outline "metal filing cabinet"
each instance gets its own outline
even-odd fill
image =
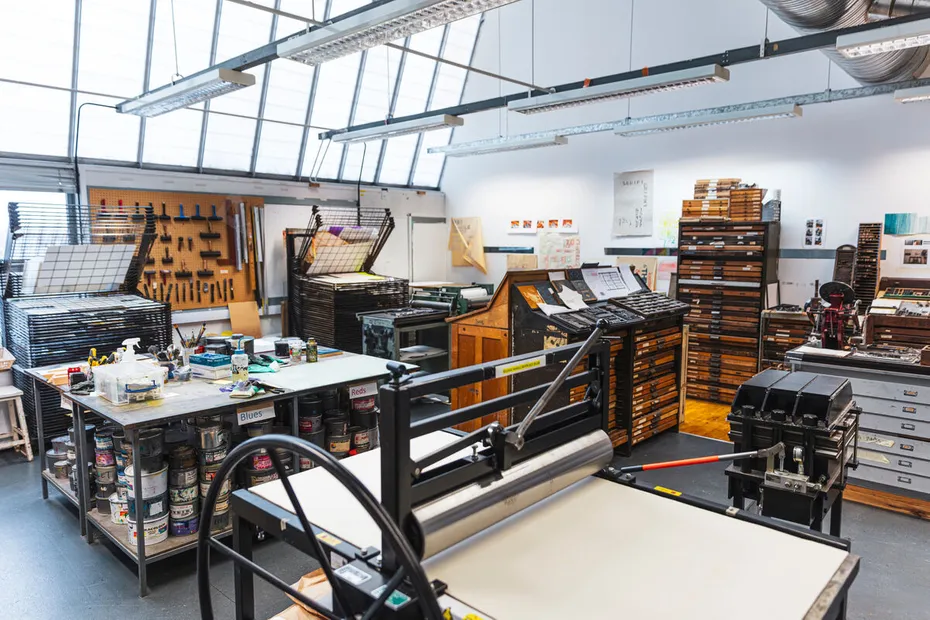
[[[855,358],[837,358],[809,351],[788,351],[786,358],[795,372],[800,370],[842,376],[850,379],[856,403],[861,408],[859,440],[859,467],[850,473],[850,483],[924,499],[930,498],[930,368],[898,362]]]

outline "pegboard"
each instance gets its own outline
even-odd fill
[[[105,199],[107,211],[119,212],[122,200],[122,210],[128,214],[134,213],[135,205],[148,206],[151,202],[156,216],[156,238],[138,288],[139,295],[171,304],[172,310],[201,309],[223,307],[232,302],[256,300],[256,270],[252,214],[252,207],[263,207],[263,200],[259,197],[116,189],[88,188],[89,204],[99,205]],[[246,243],[242,250],[243,259],[241,269],[237,269],[236,251],[235,218],[240,202],[245,204]],[[201,252],[219,252],[218,256],[202,257]],[[182,204],[186,220],[177,220]],[[195,219],[198,203],[200,219]],[[171,218],[165,221],[163,214]],[[164,297],[170,291],[170,299]],[[213,204],[216,209],[214,220]]]

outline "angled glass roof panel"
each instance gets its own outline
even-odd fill
[[[322,130],[318,128],[310,128],[301,176],[327,180],[337,180],[343,151],[343,145],[326,141],[320,141],[316,136]]]
[[[0,82],[0,151],[39,155],[66,156],[68,147],[69,116],[71,94],[66,92]]]
[[[145,140],[143,150],[143,162],[148,163],[194,167],[197,163],[202,125],[204,104],[200,103],[189,108],[150,118],[146,120]]]
[[[392,116],[399,117],[418,113],[425,111],[433,77],[436,61],[413,55],[407,54],[403,70],[396,105]],[[439,54],[444,28],[435,28],[415,35],[410,38],[410,48],[433,55]]]
[[[445,159],[445,154],[430,154],[426,151],[432,147],[449,145],[453,131],[450,127],[449,129],[424,133],[417,159],[416,167],[412,180],[412,185],[420,187],[438,187],[442,172]]]
[[[221,16],[216,61],[221,62],[267,44],[271,39],[271,30],[272,14],[237,4],[224,2]],[[265,72],[265,65],[246,70],[255,76],[256,82],[253,86],[241,89],[211,100],[210,109],[223,112],[253,116],[257,115]],[[273,8],[273,0],[260,0],[258,3]],[[208,124],[208,143],[210,138]]]
[[[249,170],[251,162],[251,157],[257,121],[217,114],[210,114],[206,144],[204,151],[203,166],[206,168],[232,170]]]
[[[2,62],[2,77],[12,79],[71,88],[74,17],[74,2],[58,0],[31,0],[27,2],[4,1],[0,18],[0,59],[14,59],[28,52],[28,62]],[[41,44],[37,45],[37,37],[41,37]]]
[[[112,106],[119,102],[113,99],[78,94],[77,108],[80,112],[80,122],[77,126],[76,141],[79,157],[120,161],[135,161],[137,157],[140,121],[140,117],[129,114],[120,114],[115,110],[88,105],[81,107],[83,103],[96,103]]]
[[[78,89],[130,98],[142,94],[145,58],[148,36],[148,27],[150,6],[149,2],[117,0],[96,0],[82,3],[80,50],[78,80]]]
[[[361,182],[366,183],[374,182],[383,141],[356,143],[348,145],[343,169],[342,180],[348,182],[355,182],[359,180],[359,172],[362,171]]]
[[[378,180],[379,183],[399,185],[407,185],[413,160],[418,141],[418,133],[388,140],[384,155]]]
[[[303,124],[306,120],[307,107],[314,73],[314,67],[284,59],[279,59],[271,63],[268,75],[269,82],[263,118]],[[319,2],[317,7],[305,0],[282,0],[279,10],[322,21],[326,2]],[[279,16],[274,39],[276,40],[306,29],[306,23]]]
[[[392,96],[395,89],[398,71],[403,52],[383,46],[379,46],[368,51],[359,92],[355,116],[353,124],[357,125],[384,120],[388,115]]]
[[[348,124],[357,81],[361,57],[360,52],[325,63],[319,67],[319,76],[314,101],[314,106],[311,117],[311,124],[315,126],[330,129],[346,127]]]
[[[303,133],[303,128],[272,122],[263,122],[262,127],[255,172],[288,175],[295,175],[297,165],[298,155]]]

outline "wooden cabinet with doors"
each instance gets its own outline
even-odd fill
[[[509,357],[509,330],[465,324],[455,326],[452,347],[453,367],[460,368]],[[453,410],[502,396],[508,392],[508,379],[502,378],[473,384],[453,390],[451,400]],[[457,428],[470,432],[495,421],[505,425],[509,423],[508,415],[503,412],[461,425]]]

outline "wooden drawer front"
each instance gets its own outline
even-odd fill
[[[882,416],[866,413],[860,415],[860,428],[866,430],[870,430],[924,439],[930,439],[930,423],[910,420],[898,417]]]
[[[856,395],[855,398],[857,405],[862,408],[863,412],[878,415],[917,420],[924,422],[930,422],[930,404],[912,403],[899,400],[895,401]]]
[[[902,383],[885,382],[851,377],[850,381],[857,401],[863,397],[894,400],[909,403],[930,404],[930,386],[909,385]]]
[[[883,452],[889,455],[920,459],[930,461],[930,441],[925,441],[914,439],[908,439],[866,431],[859,431],[858,442],[860,448],[876,451]]]
[[[858,480],[885,485],[896,488],[909,490],[914,492],[930,494],[930,477],[922,476],[911,473],[903,473],[869,465],[868,466],[864,460],[857,469],[850,472],[850,481],[854,484]]]

